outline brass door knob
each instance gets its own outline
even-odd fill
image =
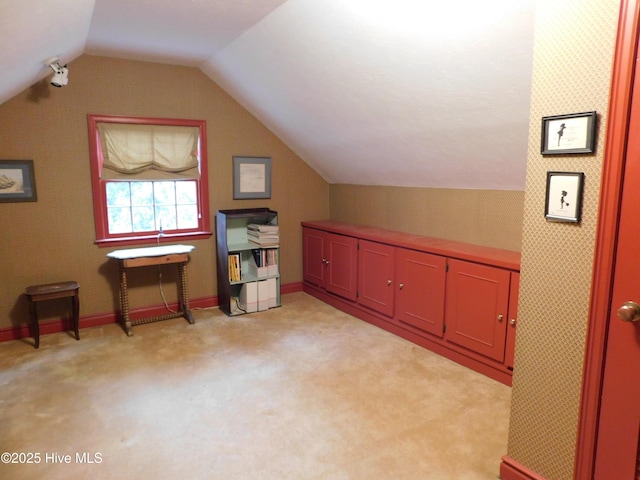
[[[617,312],[617,316],[622,320],[628,322],[636,322],[640,320],[640,305],[632,301],[628,301],[618,308]]]

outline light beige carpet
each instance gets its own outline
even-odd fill
[[[42,336],[40,350],[34,350],[31,339],[0,343],[0,451],[27,454],[12,460],[38,463],[0,463],[0,479],[30,479],[383,479],[482,480],[498,478],[500,459],[506,452],[510,388],[337,310],[305,294],[297,293],[283,296],[283,307],[264,312],[229,318],[215,309],[195,310],[195,326],[179,319],[134,327],[134,337],[127,337],[117,324],[82,330],[80,342],[66,333]]]

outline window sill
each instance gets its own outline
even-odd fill
[[[108,247],[113,247],[137,245],[143,246],[156,245],[175,242],[178,241],[200,240],[210,238],[213,233],[208,231],[204,232],[200,232],[173,234],[164,234],[160,237],[157,235],[130,237],[125,237],[105,239],[101,239],[94,241],[100,248]]]

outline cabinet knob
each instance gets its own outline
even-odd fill
[[[401,283],[399,285],[399,289],[403,289],[404,285],[405,284]]]
[[[387,282],[387,285],[391,285],[392,283],[391,279],[390,281],[389,279]]]
[[[505,317],[501,314],[500,313],[497,317],[497,319],[499,322],[503,322],[502,321],[504,318]]]
[[[510,319],[509,323],[511,324],[509,325],[515,326],[516,322],[516,320],[517,319],[513,318],[511,319]]]

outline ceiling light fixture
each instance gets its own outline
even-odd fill
[[[66,65],[62,66],[59,64],[59,60],[56,56],[47,61],[48,66],[54,71],[54,74],[50,81],[51,85],[56,87],[60,87],[64,86],[68,84],[68,69]]]

